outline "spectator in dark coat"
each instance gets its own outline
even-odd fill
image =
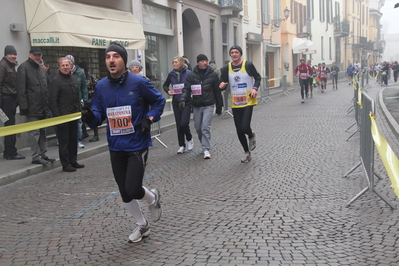
[[[20,109],[20,115],[27,116],[27,122],[31,122],[46,119],[49,113],[48,98],[48,79],[45,70],[40,64],[42,61],[42,54],[41,49],[37,47],[33,47],[29,53],[29,59],[20,65],[17,72],[17,96]],[[32,153],[32,164],[46,164],[55,160],[47,156],[47,149],[46,128],[37,129],[29,131],[29,135]]]
[[[71,66],[70,61],[64,57],[58,60],[59,72],[52,80],[49,85],[49,103],[51,111],[54,117],[76,113],[81,111],[81,107],[79,99],[79,90],[77,80],[71,73]],[[57,125],[58,132],[57,136],[59,144],[59,155],[63,171],[70,172],[74,172],[78,168],[83,168],[84,165],[77,163],[77,144],[78,121],[74,120],[69,122]]]

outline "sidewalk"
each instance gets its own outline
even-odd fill
[[[0,157],[0,165],[1,169],[0,180],[0,186],[14,182],[23,178],[56,168],[62,171],[58,153],[58,148],[55,136],[50,136],[48,140],[49,145],[47,153],[50,158],[57,158],[55,162],[44,165],[37,165],[31,164],[31,153],[30,148],[24,148],[18,152],[27,157],[23,160],[6,160]],[[399,86],[392,84],[378,92],[378,103],[383,111],[383,114],[386,118],[392,130],[392,133],[399,138]],[[89,142],[92,136],[92,130],[88,131],[90,137],[83,140],[85,147],[78,150],[78,162],[82,160],[106,151],[108,150],[106,137],[105,126],[102,126],[99,131],[100,140],[96,142]],[[169,111],[163,114],[161,121],[161,131],[164,131],[175,128],[173,112]],[[295,84],[294,86],[287,89],[292,94],[299,94],[297,87],[299,85]],[[275,97],[280,97],[282,90],[276,89],[269,95]],[[157,140],[153,140],[154,145],[158,145]],[[298,97],[298,95],[293,95],[293,97]],[[162,136],[158,137],[162,140]],[[373,84],[372,87],[377,86]]]

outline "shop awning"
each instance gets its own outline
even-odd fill
[[[313,42],[309,40],[305,40],[298,38],[294,37],[293,40],[292,49],[294,54],[304,53],[308,53],[312,47],[313,46]]]
[[[27,29],[30,34],[31,46],[68,46],[98,48],[107,48],[110,42],[116,41],[123,45],[126,49],[145,49],[145,37],[141,23],[129,12],[88,5],[69,1],[55,0],[24,0],[26,17]]]

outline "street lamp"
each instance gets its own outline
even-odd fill
[[[278,19],[273,19],[271,20],[271,24],[277,27],[279,26],[280,22],[284,21],[284,20],[288,19],[288,18],[290,14],[290,9],[287,7],[286,7],[283,12],[284,12],[285,19],[282,18]]]

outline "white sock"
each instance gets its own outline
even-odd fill
[[[124,203],[124,204],[126,208],[130,213],[136,221],[137,225],[141,225],[143,226],[147,225],[147,222],[144,217],[140,207],[139,202],[138,200],[132,200],[132,201],[128,203]]]
[[[143,198],[149,205],[151,205],[155,203],[155,195],[145,187],[143,186],[144,191],[145,189],[145,194]]]

